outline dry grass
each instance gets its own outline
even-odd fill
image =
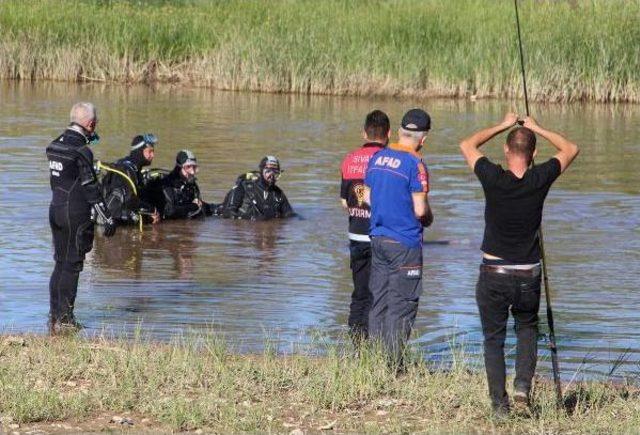
[[[567,394],[569,407],[560,411],[553,405],[553,388],[544,381],[537,381],[532,411],[518,413],[501,422],[490,417],[484,375],[465,366],[464,360],[458,359],[447,371],[434,369],[417,356],[406,374],[397,377],[388,369],[377,351],[367,351],[359,358],[352,357],[349,350],[333,345],[321,345],[316,355],[276,355],[271,349],[260,355],[240,355],[230,352],[228,344],[212,333],[174,340],[171,344],[157,344],[137,337],[129,341],[99,339],[27,337],[0,339],[0,413],[6,422],[11,420],[26,429],[58,421],[79,423],[83,430],[104,429],[81,424],[102,418],[109,415],[130,416],[140,429],[165,430],[202,430],[219,432],[262,431],[291,432],[295,427],[307,432],[330,428],[342,432],[439,432],[595,433],[630,432],[640,427],[640,396],[632,387],[593,382],[574,386]],[[151,423],[140,425],[145,419]]]

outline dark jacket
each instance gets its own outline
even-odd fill
[[[193,202],[196,198],[201,200],[200,190],[196,180],[190,182],[184,179],[180,173],[180,167],[176,166],[172,172],[163,179],[161,184],[162,194],[160,208],[163,219],[177,219],[192,218],[211,214],[211,206],[203,202],[202,208]]]
[[[92,206],[102,202],[103,198],[97,176],[93,166],[93,153],[89,147],[87,138],[82,134],[72,129],[68,129],[47,147],[46,152],[49,161],[50,177],[50,183],[52,191],[51,206],[68,205],[71,212],[85,214],[89,219]]]
[[[274,218],[285,218],[294,216],[295,214],[285,194],[278,186],[274,185],[270,186],[266,184],[258,171],[245,173],[238,177],[234,186],[227,194],[223,204],[219,212],[223,217],[230,218],[257,220],[266,220]]]
[[[134,223],[138,221],[140,210],[150,212],[154,208],[139,199],[143,187],[141,174],[142,162],[137,162],[132,156],[128,156],[108,166],[119,171],[127,176],[129,180],[117,173],[105,169],[105,175],[102,181],[104,198],[107,206],[113,217],[122,223]]]
[[[94,234],[94,225],[92,221],[92,211],[96,213],[97,217],[113,225],[109,212],[105,208],[97,175],[93,167],[93,154],[88,145],[89,141],[86,136],[71,127],[51,143],[46,150],[50,175],[50,183],[52,191],[52,198],[49,211],[49,219],[53,234],[54,250],[54,257],[57,262],[73,263],[76,267],[80,267],[86,253],[92,249]]]

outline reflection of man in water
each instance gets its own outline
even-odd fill
[[[480,147],[497,135],[514,126],[518,120],[517,114],[508,113],[501,123],[477,132],[460,143],[461,151],[482,184],[486,199],[485,210],[485,231],[482,245],[483,257],[476,289],[476,296],[484,337],[484,356],[490,395],[494,412],[501,415],[508,414],[510,406],[505,384],[504,346],[509,309],[514,317],[517,340],[517,348],[514,385],[514,401],[527,405],[537,357],[538,312],[540,301],[541,268],[540,264],[541,252],[538,232],[541,223],[544,201],[552,184],[572,162],[578,153],[578,147],[560,135],[539,126],[532,117],[525,118],[523,127],[511,130],[503,147],[508,170],[492,162],[479,151]],[[558,151],[555,156],[542,164],[530,167],[536,152],[536,133],[548,140]]]
[[[218,213],[227,218],[255,220],[266,220],[276,218],[287,218],[295,215],[284,192],[276,184],[281,172],[280,162],[275,156],[266,156],[261,160],[258,171],[249,172],[238,177],[234,186],[226,195],[223,204],[218,208]]]
[[[103,220],[105,237],[114,236],[116,227],[114,220],[105,206],[96,173],[93,168],[93,154],[88,144],[97,142],[98,137],[95,131],[98,120],[95,107],[90,103],[77,103],[72,107],[70,115],[71,125],[47,147],[46,152],[49,163],[52,198],[49,210],[49,219],[53,237],[55,267],[50,280],[50,332],[54,334],[79,327],[74,316],[74,308],[80,271],[82,270],[85,256],[93,247],[94,225],[91,217],[92,211]]]
[[[349,217],[350,262],[354,287],[352,294],[348,322],[351,335],[356,345],[363,339],[368,338],[368,318],[372,300],[372,296],[369,290],[369,279],[371,263],[371,242],[369,237],[370,215],[370,208],[364,200],[364,178],[368,163],[371,157],[388,143],[390,132],[390,124],[388,116],[380,110],[375,110],[368,114],[365,120],[363,135],[366,142],[358,149],[347,154],[341,165],[341,173],[342,177],[340,195],[342,206],[348,211]]]
[[[194,257],[198,244],[197,239],[199,232],[198,228],[191,223],[183,222],[176,222],[169,227],[165,226],[163,229],[163,234],[157,247],[168,250],[173,260],[175,279],[190,280],[194,278]],[[177,233],[179,237],[173,237]]]
[[[138,280],[142,277],[143,249],[143,243],[149,244],[150,247],[155,245],[150,241],[159,226],[154,226],[144,231],[144,240],[138,231],[132,227],[126,228],[120,227],[117,235],[109,239],[101,238],[97,238],[94,243],[94,252],[90,263],[104,272],[106,270],[110,271],[112,277]]]
[[[162,225],[152,226],[142,234],[133,229],[120,231],[116,237],[107,240],[100,238],[96,240],[95,252],[92,258],[92,264],[109,273],[114,277],[137,280],[147,276],[154,280],[159,274],[163,277],[168,275],[176,279],[189,279],[193,277],[194,265],[193,257],[198,245],[197,238],[200,230],[197,225],[186,221],[176,221]],[[165,263],[167,259],[171,259],[171,264]]]

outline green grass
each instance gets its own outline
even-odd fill
[[[83,424],[115,415],[133,417],[139,431],[150,426],[152,430],[202,430],[220,432],[257,431],[291,432],[295,427],[307,432],[330,426],[341,432],[440,432],[594,433],[631,432],[640,427],[640,396],[633,386],[615,386],[601,382],[573,385],[566,393],[570,406],[563,410],[555,409],[553,387],[545,380],[536,381],[532,411],[522,411],[503,421],[490,418],[484,375],[481,370],[466,365],[462,356],[447,370],[436,369],[416,354],[406,374],[398,376],[388,369],[379,351],[367,350],[358,359],[352,356],[350,350],[326,343],[317,356],[296,354],[278,356],[271,350],[259,355],[239,355],[231,351],[229,344],[213,333],[178,338],[169,344],[154,343],[138,336],[131,340],[29,337],[0,339],[0,416],[3,422],[11,421],[21,425],[21,431],[46,427],[57,421],[77,423],[84,430],[102,430],[106,428]],[[139,425],[145,418],[152,422],[144,426]]]
[[[237,0],[128,1],[118,0],[3,0],[0,4],[0,77],[16,79],[87,80],[126,82],[174,82],[222,89],[279,92],[368,95],[513,97],[522,95],[517,51],[513,2],[506,0]],[[593,100],[603,102],[640,101],[640,0],[584,0],[564,1],[522,0],[520,9],[531,99],[547,101]]]

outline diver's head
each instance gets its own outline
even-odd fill
[[[157,138],[154,134],[149,133],[141,135],[137,135],[132,139],[130,155],[136,163],[138,163],[140,167],[149,165],[152,163],[155,153],[155,146],[158,142]]]
[[[268,156],[264,157],[260,162],[259,167],[260,174],[262,179],[267,185],[271,186],[275,185],[276,182],[280,176],[281,172],[280,163],[278,159],[274,156]]]
[[[198,171],[198,165],[197,160],[194,154],[189,150],[181,150],[176,157],[176,164],[180,169],[180,176],[188,182],[194,182],[196,178],[195,176]]]
[[[86,102],[78,102],[73,105],[70,112],[70,122],[80,126],[85,129],[89,133],[94,133],[98,120],[96,107],[92,103]]]
[[[77,126],[83,131],[79,131],[84,134],[88,143],[99,143],[99,137],[95,130],[98,122],[97,109],[92,103],[86,102],[78,102],[73,105],[70,112],[70,121],[72,126]]]

